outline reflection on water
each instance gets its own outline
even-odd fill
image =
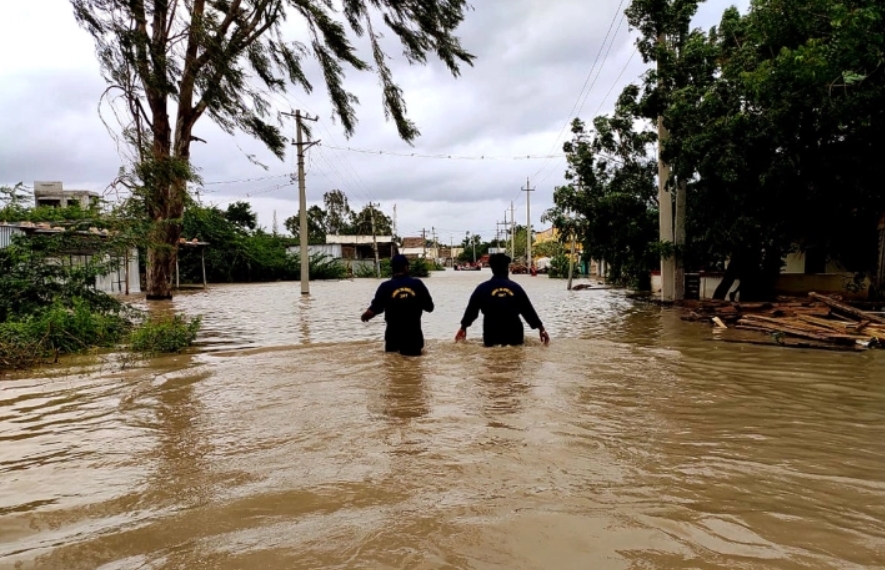
[[[529,333],[526,347],[482,348],[477,325],[465,344],[451,342],[469,294],[484,274],[451,272],[428,280],[438,310],[424,317],[427,351],[420,359],[382,353],[383,321],[358,322],[378,282],[315,283],[312,297],[301,297],[297,283],[226,286],[184,295],[159,309],[205,314],[205,328],[196,354],[163,358],[131,371],[41,369],[46,378],[12,377],[0,381],[0,568],[91,569],[491,568],[722,569],[885,568],[885,378],[881,353],[823,353],[714,342],[709,328],[682,323],[674,312],[633,304],[617,291],[565,291],[564,282],[520,276],[554,340],[545,348]]]

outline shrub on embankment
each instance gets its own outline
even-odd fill
[[[425,278],[430,276],[430,271],[445,270],[441,266],[432,265],[421,258],[410,262],[409,274],[414,277]],[[358,267],[354,272],[354,277],[361,278],[377,278],[375,267],[371,264],[365,264]],[[380,273],[380,278],[390,278],[392,274],[391,262],[390,259],[381,259],[379,263]],[[440,267],[440,269],[435,268]]]
[[[17,238],[9,247],[0,249],[0,370],[22,368],[56,360],[59,355],[77,353],[97,348],[124,347],[143,354],[179,351],[193,342],[200,321],[179,316],[151,318],[95,288],[95,278],[113,268],[112,258],[102,255],[102,249],[109,246],[89,236],[73,235],[67,232],[55,235]],[[71,251],[82,251],[87,248],[92,252],[91,261],[81,264],[72,263]]]

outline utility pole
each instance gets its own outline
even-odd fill
[[[516,258],[515,242],[515,217],[514,204],[512,200],[510,209],[511,213],[511,225],[510,229],[511,239],[511,258],[514,259]]]
[[[569,266],[568,283],[567,288],[569,291],[572,290],[572,284],[574,269],[574,262],[576,247],[576,234],[574,222],[575,222],[575,215],[572,211],[572,223],[571,232],[572,236],[571,243],[571,250],[569,262]]]
[[[300,218],[299,238],[300,246],[300,259],[301,271],[300,278],[302,295],[309,295],[309,265],[308,232],[304,162],[304,152],[310,147],[319,143],[319,141],[309,142],[303,142],[303,120],[317,121],[318,117],[311,117],[307,115],[302,115],[300,110],[296,110],[294,114],[290,113],[280,113],[287,116],[294,116],[296,120],[296,141],[293,145],[297,147],[297,172],[299,192]]]
[[[530,212],[530,193],[536,189],[530,187],[529,177],[527,177],[526,187],[521,190],[526,192],[526,217],[527,221],[526,234],[527,248],[526,252],[527,266],[530,270],[533,264],[531,250],[532,234]]]
[[[423,253],[423,257],[426,261],[426,254],[427,256],[426,247],[426,229],[422,228],[422,241]]]
[[[658,169],[659,187],[658,192],[659,214],[659,238],[661,242],[675,243],[673,227],[673,206],[671,193],[667,189],[670,173],[670,167],[662,158],[663,148],[669,138],[669,132],[664,124],[662,116],[658,116],[657,122],[658,134]],[[675,257],[661,257],[661,300],[666,302],[675,300]],[[658,44],[663,45],[667,40],[662,33],[658,38]],[[658,64],[659,77],[661,70],[660,58]],[[659,81],[660,88],[663,82]]]
[[[450,250],[449,250],[451,266],[454,267],[454,250],[453,239],[454,241],[453,235],[450,234]]]
[[[507,244],[508,240],[507,237],[509,225],[507,218],[508,210],[505,209],[505,214],[504,218],[503,227],[504,249],[506,254],[508,249]],[[510,255],[511,259],[513,257],[513,253],[511,250]]]
[[[369,204],[371,219],[371,223],[373,242],[373,246],[375,261],[375,267],[376,277],[381,278],[380,269],[380,264],[377,240],[375,220],[375,209],[374,204],[370,202]]]

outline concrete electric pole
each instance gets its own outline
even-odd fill
[[[531,250],[532,235],[530,211],[530,193],[536,189],[530,187],[529,179],[527,176],[527,183],[525,188],[521,189],[526,192],[526,217],[527,221],[526,234],[526,252],[527,266],[530,270],[533,265]]]
[[[294,114],[290,113],[281,113],[287,116],[294,116],[296,120],[296,141],[293,145],[297,147],[297,173],[299,192],[300,217],[299,240],[300,244],[301,286],[301,293],[309,296],[309,256],[308,243],[309,239],[308,232],[306,196],[304,165],[304,152],[312,146],[318,144],[319,141],[309,142],[303,142],[303,120],[317,121],[318,117],[311,118],[307,115],[302,115],[300,110],[296,110]]]
[[[673,206],[671,193],[667,189],[670,173],[669,165],[662,159],[663,147],[669,138],[669,133],[663,121],[663,117],[659,116],[657,121],[658,135],[658,171],[659,185],[658,192],[659,214],[659,238],[661,242],[674,243],[673,218]],[[675,300],[675,257],[661,257],[661,300],[666,302]],[[665,35],[659,35],[658,44],[664,44],[666,40]],[[659,74],[661,63],[658,59],[658,70]]]
[[[373,246],[375,262],[375,267],[376,277],[381,278],[380,269],[380,264],[377,240],[375,220],[375,208],[374,204],[370,202],[369,204],[371,219],[371,223],[373,242]]]

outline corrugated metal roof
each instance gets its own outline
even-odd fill
[[[9,246],[12,242],[13,236],[18,235],[22,235],[25,233],[17,227],[13,226],[0,225],[0,248],[4,248]]]

